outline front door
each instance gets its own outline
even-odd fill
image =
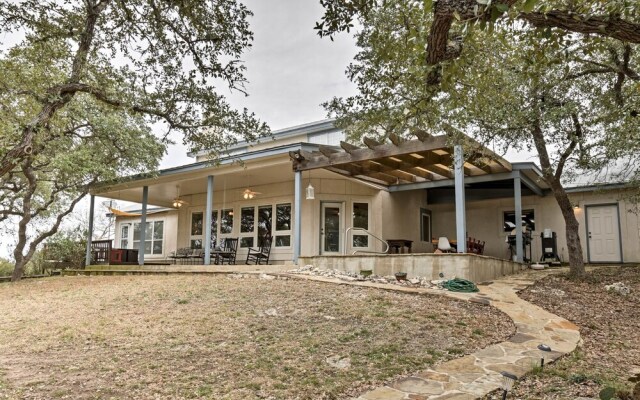
[[[597,206],[587,206],[586,208],[588,243],[588,253],[589,261],[594,263],[603,262],[621,262],[620,231],[619,226],[618,209],[618,205],[599,205]]]
[[[322,203],[321,210],[321,254],[327,255],[334,254],[340,254],[342,246],[343,216],[343,203]]]

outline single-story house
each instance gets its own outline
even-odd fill
[[[273,137],[257,143],[240,143],[230,149],[229,155],[211,164],[207,152],[190,154],[196,162],[162,171],[152,177],[136,176],[114,183],[96,186],[90,194],[112,199],[141,203],[143,212],[116,216],[114,248],[142,249],[139,262],[151,263],[165,260],[178,248],[204,248],[204,263],[213,263],[209,251],[224,238],[239,238],[238,262],[245,259],[248,248],[258,246],[265,237],[272,238],[271,263],[297,263],[300,258],[384,252],[390,239],[397,249],[418,253],[433,253],[434,238],[445,237],[458,244],[458,252],[465,252],[465,239],[470,236],[484,243],[484,255],[501,259],[538,260],[542,255],[541,235],[546,229],[557,233],[557,255],[563,260],[568,260],[563,217],[538,168],[533,162],[510,162],[470,141],[452,147],[445,136],[419,136],[413,140],[391,137],[391,143],[381,143],[366,138],[362,147],[345,143],[344,134],[330,119],[274,131]],[[640,262],[640,227],[638,216],[630,212],[623,185],[573,187],[568,189],[580,226],[580,236],[586,262]],[[531,237],[531,247],[516,246],[513,255],[506,241],[513,228],[519,245]],[[151,206],[162,207],[162,212],[146,213]],[[521,216],[523,228],[516,223],[517,215]],[[146,220],[146,230],[140,230],[142,220]]]

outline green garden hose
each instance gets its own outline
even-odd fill
[[[476,285],[472,282],[468,280],[458,278],[454,278],[454,279],[446,281],[443,285],[444,288],[450,291],[457,292],[478,292],[479,290]]]

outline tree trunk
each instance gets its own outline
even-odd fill
[[[575,216],[572,205],[564,188],[560,180],[562,170],[558,177],[554,171],[546,147],[546,141],[539,120],[535,120],[533,124],[532,134],[534,142],[539,158],[545,180],[551,188],[557,203],[560,208],[562,214],[565,222],[566,237],[569,256],[570,277],[575,278],[581,278],[585,273],[583,254],[579,236],[579,224]]]
[[[26,259],[22,257],[20,257],[20,261],[16,260],[15,266],[12,274],[11,281],[14,282],[19,281],[22,277],[24,272],[24,268],[26,264]]]
[[[556,180],[551,185],[554,196],[559,206],[565,222],[566,236],[567,246],[569,255],[570,275],[573,278],[581,278],[585,273],[584,259],[579,234],[579,224],[575,216],[574,210],[566,192],[561,183]]]

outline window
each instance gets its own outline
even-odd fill
[[[124,224],[122,225],[121,225],[120,246],[121,249],[128,249],[129,240],[130,224]]]
[[[275,247],[291,247],[291,203],[285,204],[276,204],[275,242]]]
[[[258,209],[258,246],[263,246],[264,242],[272,237],[272,216],[273,208],[271,204],[267,206],[260,206]]]
[[[273,247],[291,247],[291,203],[284,203],[286,204],[265,205],[245,207],[241,208],[240,223],[240,247],[255,247],[263,245],[265,239],[273,239]]]
[[[204,216],[203,212],[194,212],[191,216],[191,232],[190,247],[194,249],[202,249],[203,239]]]
[[[220,230],[221,235],[231,234],[233,230],[233,209],[225,209],[221,211]]]
[[[193,212],[191,215],[191,230],[190,247],[193,249],[202,249],[204,242],[204,226],[205,224],[203,212]],[[218,232],[218,210],[212,210],[211,233],[211,248],[215,248],[217,246]]]
[[[163,254],[163,231],[164,225],[163,221],[150,221],[146,223],[144,250],[144,254],[150,254],[159,255]],[[133,223],[133,249],[139,249],[140,245],[140,223]]]
[[[361,203],[353,202],[353,228],[369,229],[369,203]],[[365,248],[369,246],[369,236],[361,230],[353,230],[353,238],[352,247]]]
[[[535,231],[535,215],[534,210],[531,209],[522,211],[521,220],[524,228],[525,226],[527,231]],[[515,222],[516,220],[514,211],[507,211],[503,213],[503,232],[510,233],[514,230],[516,226]]]
[[[431,219],[431,211],[426,209],[420,208],[420,223],[421,241],[431,242],[432,238]]]
[[[255,217],[255,207],[241,207],[240,224],[240,247],[252,247],[254,244],[254,235],[255,223],[254,225]]]

